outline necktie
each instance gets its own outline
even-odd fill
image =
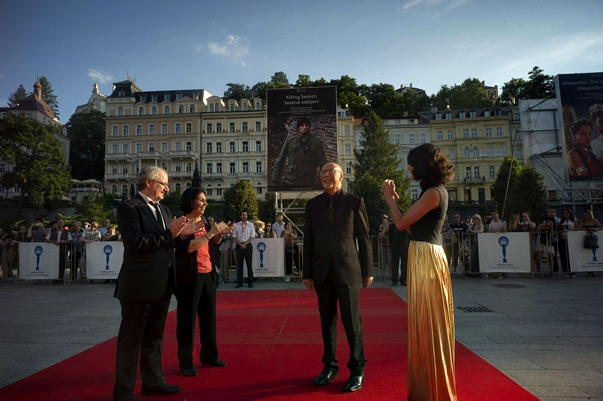
[[[329,219],[330,223],[333,223],[335,211],[334,205],[334,201],[332,197],[329,197],[328,207]]]
[[[160,225],[165,229],[165,225],[163,219],[160,208],[158,203],[151,201],[150,202],[151,206],[155,208],[156,214],[156,218]]]

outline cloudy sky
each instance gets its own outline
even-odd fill
[[[112,83],[132,77],[142,90],[205,89],[216,95],[223,95],[227,83],[241,83],[251,86],[260,81],[268,81],[275,72],[283,71],[293,83],[300,73],[329,80],[346,74],[365,84],[388,83],[397,87],[410,84],[426,90],[428,94],[436,93],[442,85],[460,84],[467,78],[477,78],[500,87],[512,78],[524,78],[536,64],[548,74],[603,71],[603,0],[506,0],[369,0],[239,1],[176,0],[162,1],[0,0],[0,105],[5,106],[9,96],[21,84],[31,92],[37,76],[46,75],[58,98],[61,122],[66,123],[76,107],[88,100],[94,83],[98,83],[103,94],[111,94]]]

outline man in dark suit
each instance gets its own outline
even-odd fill
[[[174,287],[173,256],[173,239],[180,234],[189,235],[201,227],[199,225],[187,224],[185,218],[173,219],[168,208],[158,203],[169,190],[167,173],[159,167],[151,166],[142,169],[138,175],[137,183],[138,195],[120,204],[117,211],[118,222],[124,245],[123,263],[119,275],[114,296],[120,300],[122,311],[122,318],[117,341],[115,383],[112,397],[116,401],[131,401],[135,385],[139,353],[143,395],[164,394],[174,394],[181,391],[181,387],[167,383],[161,369],[161,352],[164,327],[171,297]]]
[[[371,285],[373,278],[372,251],[368,230],[368,218],[363,199],[342,191],[343,172],[340,166],[334,163],[327,163],[320,169],[321,183],[326,192],[308,201],[305,211],[303,281],[307,288],[316,290],[320,315],[324,350],[322,360],[324,367],[323,371],[314,381],[314,385],[320,386],[325,385],[338,376],[338,367],[335,355],[337,336],[337,301],[339,301],[341,317],[350,349],[350,356],[347,366],[350,371],[350,376],[343,389],[347,392],[357,391],[362,388],[364,381],[365,362],[361,318],[359,310],[359,299],[360,285],[367,287]]]

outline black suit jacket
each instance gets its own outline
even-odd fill
[[[325,192],[308,201],[305,211],[304,244],[304,258],[303,279],[312,279],[319,285],[325,282],[332,260],[339,283],[350,285],[361,282],[363,277],[373,277],[372,249],[369,237],[367,212],[362,198],[348,193],[342,193],[332,225],[329,221],[328,208],[328,194]]]
[[[165,293],[169,280],[169,263],[174,260],[173,253],[174,242],[169,226],[172,218],[170,210],[166,207],[160,204],[161,211],[167,228],[163,228],[156,218],[151,208],[138,193],[136,196],[120,204],[117,211],[117,218],[124,246],[124,256],[114,296],[122,301],[153,301],[162,297]]]

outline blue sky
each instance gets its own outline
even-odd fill
[[[268,81],[275,72],[283,71],[293,83],[299,74],[308,74],[313,79],[324,78],[329,80],[346,74],[365,84],[388,83],[397,87],[410,84],[426,90],[428,94],[436,93],[442,85],[460,84],[467,78],[476,78],[500,87],[512,78],[524,78],[536,64],[548,74],[603,71],[603,0],[522,0],[497,1],[493,0],[366,0],[242,1],[172,0],[166,1],[0,0],[0,105],[5,106],[9,95],[21,84],[31,92],[37,76],[46,75],[58,97],[61,122],[66,123],[77,105],[85,103],[90,96],[93,83],[98,82],[102,94],[110,94],[113,82],[125,80],[128,72],[142,90],[157,90],[202,88],[221,97],[229,82],[252,86],[259,81]]]

